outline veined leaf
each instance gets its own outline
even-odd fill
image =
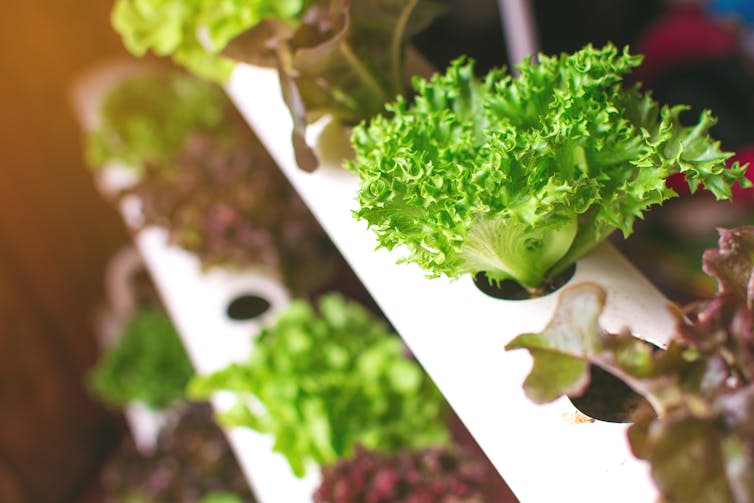
[[[720,230],[719,248],[704,253],[704,269],[718,280],[719,291],[713,299],[695,302],[682,310],[676,308],[677,330],[666,349],[655,351],[628,333],[613,335],[605,333],[597,321],[604,305],[604,294],[596,285],[580,284],[563,291],[553,319],[542,333],[521,335],[508,345],[508,349],[527,348],[534,356],[534,368],[524,384],[528,395],[537,401],[550,401],[566,393],[578,392],[588,381],[585,363],[595,364],[622,380],[646,399],[637,409],[628,436],[634,455],[649,462],[652,474],[664,501],[672,503],[754,503],[754,343],[754,314],[751,309],[749,292],[754,262],[754,227]]]

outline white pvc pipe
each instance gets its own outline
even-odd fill
[[[536,56],[538,50],[537,33],[531,8],[528,0],[498,0],[500,14],[503,26],[503,30],[507,48],[510,66],[520,63],[528,56]]]

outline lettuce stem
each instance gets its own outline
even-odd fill
[[[396,24],[393,34],[391,45],[391,60],[392,74],[394,90],[403,94],[403,80],[401,74],[401,67],[403,40],[407,25],[411,15],[419,0],[410,0],[404,8]]]
[[[374,76],[353,51],[348,42],[343,42],[339,47],[340,52],[362,82],[367,90],[368,88],[374,97],[374,103],[383,103],[388,101],[388,95]]]

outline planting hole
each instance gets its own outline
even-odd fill
[[[503,280],[497,284],[489,281],[485,272],[478,272],[474,277],[474,283],[478,289],[487,295],[494,298],[508,300],[526,300],[544,296],[553,293],[562,287],[575,275],[576,265],[574,264],[562,273],[548,281],[540,288],[535,290],[531,290],[527,289],[514,280]]]
[[[228,306],[226,312],[228,317],[233,320],[240,321],[248,321],[257,318],[266,312],[270,307],[270,303],[265,299],[256,295],[250,294],[244,294],[238,296],[231,301]]]
[[[609,373],[596,366],[590,365],[591,381],[586,390],[579,397],[568,397],[573,405],[582,413],[594,419],[616,423],[626,423],[631,421],[632,414],[645,400],[621,380]]]

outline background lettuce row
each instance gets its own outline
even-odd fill
[[[678,120],[684,106],[660,106],[647,94],[640,93],[639,86],[624,88],[622,78],[642,60],[610,45],[598,50],[589,45],[577,53],[555,57],[540,56],[538,65],[527,61],[518,67],[520,75],[514,79],[503,69],[491,71],[482,81],[473,76],[473,62],[462,58],[452,63],[445,75],[435,75],[430,81],[415,79],[416,99],[410,104],[401,97],[387,107],[390,116],[380,116],[356,128],[351,138],[357,155],[350,167],[361,179],[356,216],[367,221],[384,247],[408,246],[406,261],[417,262],[433,276],[455,277],[484,270],[492,280],[513,279],[532,289],[567,267],[616,228],[628,236],[635,221],[649,207],[676,195],[664,182],[670,173],[684,173],[693,191],[702,183],[718,198],[730,198],[731,184],[743,177],[744,166],[724,167],[728,154],[706,133],[716,120],[706,111],[696,124],[686,128]]]
[[[138,73],[116,84],[103,98],[99,110],[99,124],[87,135],[87,155],[93,167],[100,167],[111,161],[117,161],[138,175],[136,182],[118,192],[117,197],[137,196],[142,218],[139,228],[155,225],[167,229],[170,242],[197,255],[203,268],[220,265],[234,267],[260,266],[280,271],[287,288],[302,295],[328,281],[333,269],[332,246],[305,206],[219,86],[182,72],[152,71]]]

